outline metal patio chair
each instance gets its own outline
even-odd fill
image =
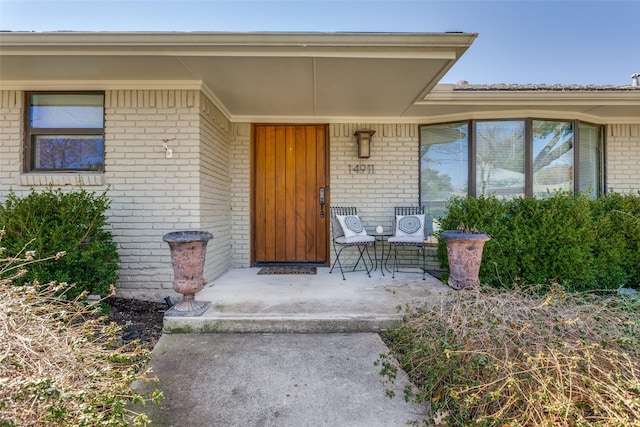
[[[363,270],[356,270],[361,261],[367,274],[370,278],[370,272],[373,267],[373,263],[368,248],[374,244],[375,238],[366,234],[358,216],[356,207],[330,207],[331,221],[332,239],[335,255],[335,259],[330,271],[331,274],[337,263],[342,274],[343,280],[345,279],[345,268],[341,259],[342,252],[348,248],[357,248],[358,252],[358,257],[350,272]],[[366,262],[365,253],[371,263],[372,268],[370,269]],[[345,229],[349,235],[345,235]]]
[[[398,249],[407,247],[418,248],[422,253],[422,275],[424,281],[426,274],[426,258],[425,241],[429,235],[433,233],[432,214],[425,214],[424,206],[409,206],[407,207],[394,207],[395,214],[393,224],[393,235],[389,237],[388,242],[393,250],[394,258],[394,262],[392,272],[392,277],[395,278],[395,273],[400,272],[398,264]]]

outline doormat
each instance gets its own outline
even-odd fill
[[[264,267],[259,270],[257,274],[262,275],[278,275],[287,274],[310,275],[314,275],[318,273],[316,267]]]

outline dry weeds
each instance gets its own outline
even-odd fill
[[[149,380],[148,372],[144,370],[148,357],[148,351],[143,350],[135,341],[122,348],[116,342],[118,327],[114,324],[107,325],[98,312],[98,304],[86,305],[81,303],[81,297],[70,302],[59,296],[69,287],[65,284],[50,283],[44,286],[15,286],[10,283],[23,272],[29,257],[4,259],[0,250],[0,293],[3,297],[0,315],[0,426],[41,426],[45,425],[84,426],[144,424],[148,421],[145,415],[130,412],[126,407],[129,402],[150,400],[131,391],[130,385],[135,380]],[[158,394],[151,397],[162,397]]]
[[[489,290],[460,292],[438,307],[425,308],[411,314],[401,328],[385,337],[396,358],[418,387],[418,392],[407,389],[407,395],[431,406],[431,412],[426,421],[447,420],[447,425],[528,426],[640,426],[640,301],[593,294],[569,294],[557,288],[542,296],[530,290],[503,291]],[[388,356],[383,356],[383,373],[392,379],[396,374]]]

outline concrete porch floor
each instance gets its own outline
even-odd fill
[[[192,426],[257,427],[396,427],[421,424],[427,407],[402,399],[404,388],[411,386],[406,374],[399,372],[397,382],[392,386],[385,383],[375,362],[380,355],[389,351],[378,333],[401,319],[405,304],[439,303],[440,298],[451,289],[430,275],[423,281],[421,271],[397,274],[395,279],[375,271],[370,279],[364,272],[347,273],[345,281],[338,270],[329,275],[329,267],[317,268],[317,275],[258,275],[259,268],[232,269],[210,283],[196,295],[196,300],[212,302],[211,307],[199,317],[165,317],[163,334],[152,353],[151,367],[159,383],[142,383],[137,386],[139,392],[146,394],[157,388],[163,391],[165,398],[159,405],[148,405],[143,409],[155,425],[162,427]],[[397,396],[391,400],[387,395],[390,386]]]
[[[386,270],[384,277],[378,269],[368,277],[365,271],[345,273],[346,281],[342,277],[340,271],[335,269],[330,275],[328,267],[317,267],[317,275],[258,275],[259,267],[231,269],[205,286],[196,296],[196,301],[211,301],[211,307],[199,317],[164,316],[164,331],[168,333],[192,332],[199,333],[323,333],[378,332],[385,329],[402,318],[404,308],[407,304],[416,305],[439,302],[442,295],[452,290],[430,274],[424,281],[420,270],[397,273],[395,280]]]

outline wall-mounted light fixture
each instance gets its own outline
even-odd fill
[[[375,133],[375,130],[361,129],[363,130],[358,130],[353,134],[357,137],[358,151],[358,158],[370,158],[370,148],[372,137]]]
[[[176,137],[169,139],[163,139],[163,143],[162,145],[165,151],[165,157],[167,158],[171,158],[173,154],[173,149],[169,148],[168,143],[168,142],[176,139]]]

